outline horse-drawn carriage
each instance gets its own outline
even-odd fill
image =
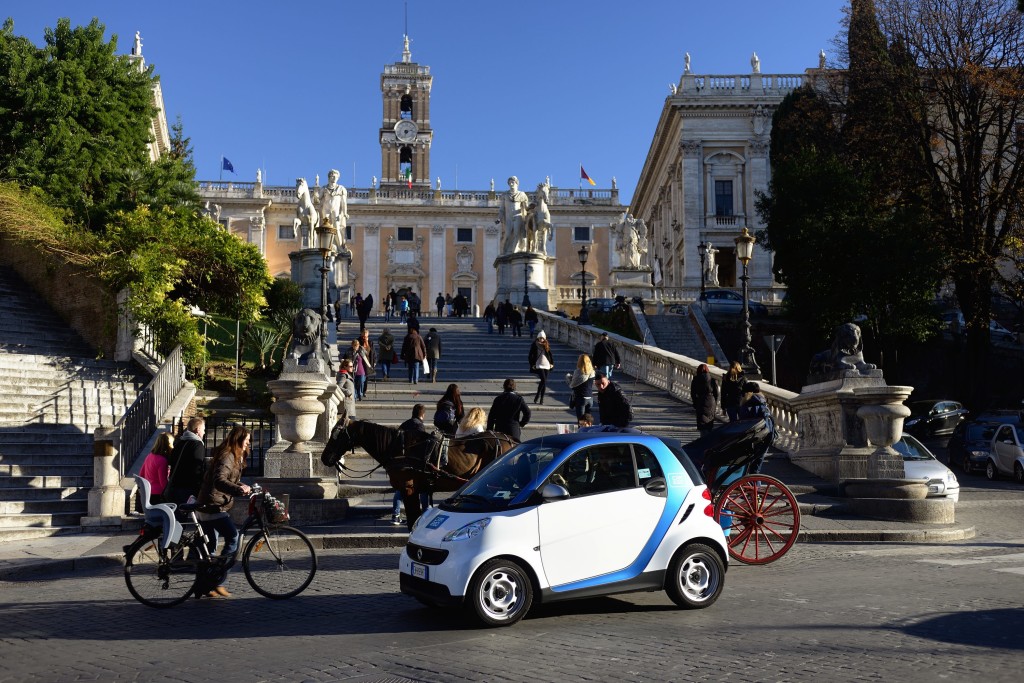
[[[730,556],[741,562],[751,564],[766,564],[777,560],[791,548],[798,536],[800,525],[800,511],[792,492],[777,478],[757,473],[748,473],[750,467],[770,443],[771,431],[763,420],[746,420],[729,423],[684,446],[683,450],[701,470],[714,502],[714,514],[726,530]]]

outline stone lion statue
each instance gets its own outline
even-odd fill
[[[831,348],[815,355],[812,359],[810,369],[810,374],[825,374],[850,370],[856,370],[862,374],[867,374],[872,370],[878,369],[876,365],[865,362],[863,355],[863,345],[862,334],[859,326],[851,322],[840,325],[836,328],[835,337]]]
[[[328,361],[324,352],[321,337],[322,320],[320,314],[312,308],[302,308],[293,320],[293,338],[289,357],[298,360],[300,365],[308,364],[309,360],[318,358]]]

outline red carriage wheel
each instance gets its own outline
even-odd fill
[[[723,512],[732,516],[727,540],[731,557],[741,562],[749,564],[765,564],[775,561],[789,550],[797,538],[800,526],[800,514],[797,502],[791,491],[780,481],[774,477],[757,474],[742,477],[727,487],[718,498],[714,510],[715,519],[721,520]]]

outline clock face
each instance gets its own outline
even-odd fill
[[[395,127],[395,134],[398,139],[404,142],[408,142],[414,140],[418,131],[417,125],[413,121],[407,120],[402,120],[397,123]]]

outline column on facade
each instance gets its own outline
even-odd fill
[[[258,215],[250,217],[250,223],[248,239],[249,243],[256,245],[261,255],[266,259],[266,243],[265,218],[262,213]]]
[[[431,226],[429,249],[429,264],[426,269],[429,274],[428,285],[429,291],[423,294],[425,310],[428,302],[432,306],[438,292],[445,293],[450,292],[451,288],[450,281],[445,279],[448,271],[446,253],[446,230],[444,225],[435,224]]]
[[[748,208],[747,221],[752,233],[764,228],[758,215],[753,209],[755,202],[755,190],[767,192],[769,179],[769,164],[768,159],[769,143],[765,140],[750,141],[748,155],[749,181],[746,193],[746,200]],[[755,244],[755,253],[750,265],[750,287],[755,288],[767,288],[772,286],[772,261],[771,254]]]
[[[678,243],[678,236],[673,239],[677,245],[677,255],[681,250],[696,250],[698,244],[702,239],[702,228],[704,223],[703,176],[702,144],[697,140],[683,140],[680,144],[682,155],[681,181],[683,218],[681,231],[682,243]],[[700,259],[683,258],[682,286],[699,288],[701,282]]]
[[[363,231],[364,238],[363,251],[363,265],[364,273],[363,280],[364,294],[373,294],[375,301],[375,307],[380,308],[383,304],[383,292],[380,274],[381,270],[380,245],[380,224],[366,225]]]
[[[481,312],[495,295],[497,291],[497,272],[494,263],[499,254],[499,227],[489,223],[483,230],[483,261],[480,268],[483,274],[482,287],[480,294]]]

